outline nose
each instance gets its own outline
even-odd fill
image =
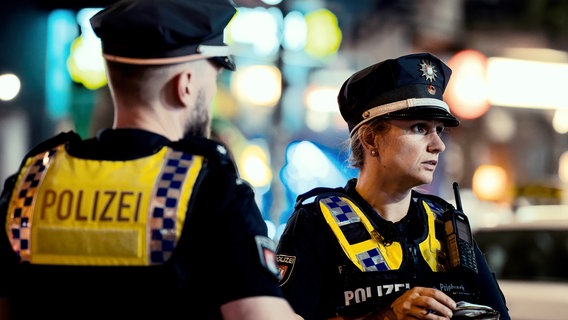
[[[431,137],[427,147],[428,152],[435,153],[441,153],[445,150],[446,146],[441,137],[438,133],[433,133],[428,135]]]

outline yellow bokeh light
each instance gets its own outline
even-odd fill
[[[98,89],[106,85],[107,81],[105,72],[104,63],[101,53],[100,43],[93,42],[86,40],[81,36],[73,41],[71,48],[71,53],[67,62],[68,71],[73,81],[83,84],[87,89],[94,90]]]
[[[249,182],[256,188],[261,188],[269,186],[272,180],[272,171],[269,165],[267,152],[257,145],[250,144],[243,149],[237,158],[238,166],[241,171],[242,178]]]
[[[507,184],[507,173],[502,167],[491,165],[482,165],[475,170],[473,177],[473,181],[472,185],[474,194],[481,200],[492,201],[499,201],[504,200],[508,193]]]
[[[276,105],[280,98],[282,90],[282,77],[279,69],[273,66],[263,65],[257,65],[239,68],[232,74],[231,91],[239,101],[247,105],[272,107]]]
[[[323,58],[335,54],[339,48],[342,37],[342,32],[338,25],[337,18],[334,13],[326,9],[320,9],[309,13],[306,16],[307,32],[307,39],[305,48],[305,52],[309,55],[318,58]]]

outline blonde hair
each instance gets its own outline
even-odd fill
[[[365,154],[365,150],[361,141],[362,138],[366,131],[370,130],[374,133],[378,133],[381,134],[387,131],[389,127],[388,119],[381,118],[379,117],[368,122],[357,129],[357,132],[351,135],[346,144],[348,144],[350,148],[348,163],[350,167],[355,168],[361,169],[364,165]]]

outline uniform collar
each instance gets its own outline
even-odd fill
[[[112,149],[125,148],[131,151],[135,151],[144,153],[149,152],[153,153],[170,143],[170,140],[163,136],[155,133],[139,129],[104,129],[99,131],[96,137],[101,146],[107,147]]]

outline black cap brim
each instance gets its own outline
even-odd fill
[[[409,108],[390,113],[380,116],[381,118],[392,119],[406,120],[417,119],[434,119],[439,120],[443,122],[445,126],[450,127],[455,127],[459,126],[460,122],[457,118],[444,109],[439,107],[433,106],[421,106],[419,107]]]
[[[212,61],[219,66],[231,71],[235,71],[236,69],[236,65],[232,56],[221,56],[217,57],[214,57],[208,58]]]

